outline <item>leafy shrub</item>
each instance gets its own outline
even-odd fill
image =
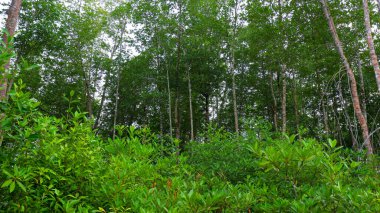
[[[368,162],[362,161],[363,155],[336,146],[336,141],[332,140],[322,143],[312,139],[298,139],[294,136],[272,134],[266,122],[261,120],[249,124],[240,137],[220,129],[210,129],[207,133],[207,140],[202,143],[193,142],[178,156],[178,141],[159,137],[146,128],[118,127],[118,136],[114,139],[102,139],[96,135],[92,129],[92,121],[87,118],[85,113],[68,111],[68,116],[60,119],[43,115],[38,109],[38,102],[29,98],[28,94],[23,92],[21,81],[10,94],[9,101],[0,103],[0,113],[6,115],[1,121],[1,127],[3,139],[0,148],[0,210],[6,212],[279,212],[380,212],[379,174],[376,169],[378,164],[376,157]]]
[[[241,141],[236,137],[228,133],[219,132],[214,135],[210,135],[210,142],[202,144],[197,142],[193,142],[188,145],[186,154],[188,155],[188,163],[194,167],[197,172],[209,178],[217,176],[233,183],[244,182],[246,177],[254,173],[256,167],[255,162],[246,146],[250,143],[246,141]],[[220,134],[227,134],[223,140],[215,140],[215,137],[221,138]]]

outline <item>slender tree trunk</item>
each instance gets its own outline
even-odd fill
[[[219,119],[219,91],[218,94],[216,96],[216,107],[215,112],[216,122],[218,126],[220,124]]]
[[[336,30],[335,25],[331,16],[326,0],[319,0],[322,4],[324,13],[326,18],[337,49],[342,60],[347,73],[347,75],[350,81],[354,112],[358,120],[362,130],[362,134],[364,142],[364,146],[366,147],[367,151],[367,155],[373,155],[373,149],[371,141],[369,137],[369,133],[366,119],[361,109],[360,102],[357,90],[357,85],[356,80],[354,74],[346,57],[344,53],[343,47]]]
[[[296,123],[297,133],[300,133],[300,127],[299,114],[298,104],[297,87],[297,82],[295,76],[295,74],[293,74],[293,97],[294,105],[295,117]],[[298,135],[301,137],[302,137],[301,134]]]
[[[168,100],[168,108],[169,124],[169,128],[170,134],[169,134],[172,139],[173,135],[172,119],[172,116],[171,101],[172,103],[171,98],[170,81],[169,71],[169,67],[167,67],[166,72],[167,84]]]
[[[338,110],[336,110],[340,107],[337,104],[336,94],[334,94],[333,97],[333,103],[332,110],[334,114],[335,128],[334,132],[335,136],[336,139],[337,137],[341,144],[344,142],[342,131],[340,118]],[[338,93],[337,90],[336,93]]]
[[[114,116],[113,123],[113,132],[112,136],[113,140],[115,139],[116,129],[117,121],[118,111],[119,95],[120,79],[120,71],[119,69],[117,76],[117,83],[116,92],[115,99],[116,97],[115,104]]]
[[[235,131],[238,135],[239,132],[239,124],[238,117],[237,102],[236,89],[235,74],[233,74],[232,79],[232,84],[233,100],[234,115],[234,119]]]
[[[363,0],[364,19],[366,30],[368,47],[370,51],[370,56],[371,60],[374,70],[377,84],[379,92],[380,92],[380,69],[378,60],[375,49],[374,44],[373,38],[372,36],[372,32],[370,20],[370,15],[368,7],[368,0]]]
[[[175,136],[178,140],[180,137],[180,127],[179,110],[179,81],[178,83],[179,79],[178,74],[176,74],[176,85],[177,83],[176,89],[175,104],[174,109],[174,113],[175,119],[174,117],[175,127]]]
[[[9,45],[9,39],[13,37],[16,29],[20,11],[22,3],[22,0],[12,0],[11,4],[7,12],[8,16],[5,25],[7,31],[8,32],[3,34],[3,41],[7,46],[8,49]],[[3,75],[2,77],[1,75],[0,84],[0,100],[3,100],[7,98],[8,82],[8,77],[6,73],[5,71]],[[8,70],[10,66],[10,61],[9,61],[5,64],[4,69],[4,71]]]
[[[327,135],[330,131],[329,129],[328,120],[328,116],[326,108],[325,98],[326,95],[324,91],[324,88],[321,87],[320,73],[318,70],[316,74],[317,78],[317,91],[321,96],[321,105],[323,116],[322,120],[323,118],[324,129]],[[323,84],[322,85],[323,87]]]
[[[83,61],[83,57],[82,54],[84,51],[82,48],[82,46],[79,40],[80,37],[78,33],[77,36],[78,39],[76,44],[78,51],[79,49],[79,56],[78,61],[79,59],[79,65],[80,71],[82,75],[83,79],[83,91],[85,95],[86,112],[87,111],[89,115],[89,117],[92,117],[92,98],[90,84],[91,81],[90,76],[90,72],[89,70],[87,74],[87,65],[86,67]],[[82,18],[82,5],[83,1],[79,1],[79,16],[81,20]]]
[[[236,81],[235,77],[236,77],[235,71],[236,67],[235,60],[235,53],[234,55],[235,50],[236,34],[237,29],[238,11],[237,13],[238,7],[238,0],[235,0],[234,11],[234,20],[232,41],[231,48],[231,63],[232,83],[232,89],[233,101],[234,121],[235,131],[238,135],[239,131],[239,127],[238,114],[237,104],[236,85]]]
[[[367,102],[366,97],[364,81],[362,67],[360,56],[360,54],[358,54],[358,69],[360,84],[360,94],[362,98],[362,100],[361,104],[363,113],[366,119],[367,119],[366,102]]]
[[[277,105],[277,101],[274,90],[273,81],[273,74],[271,71],[269,78],[270,76],[270,88],[273,101],[273,117],[275,130],[277,133],[278,129],[278,118],[277,107],[278,107]]]
[[[226,81],[225,84],[222,85],[221,89],[222,89],[221,93],[219,111],[220,116],[218,116],[219,118],[218,117],[219,124],[223,123],[223,119],[225,119],[221,116],[225,114],[223,113],[225,108],[226,108],[226,103],[228,98],[227,91],[227,86],[228,88]]]
[[[282,99],[281,103],[282,117],[282,132],[285,133],[286,133],[286,129],[287,127],[286,122],[287,124],[286,107],[286,103],[287,89],[286,72],[286,66],[284,65],[282,65],[281,69],[282,69],[281,73],[282,83]]]
[[[119,106],[119,98],[120,84],[121,72],[120,68],[120,64],[118,64],[117,69],[118,69],[117,76],[116,95],[115,93],[115,107],[114,111],[113,128],[113,135],[112,137],[114,141],[116,134],[116,129],[117,121]],[[121,45],[122,39],[125,31],[126,25],[124,22],[123,26],[120,41],[119,45],[120,43]],[[118,45],[118,46],[120,48],[119,51],[119,58],[121,54],[121,47],[122,46]]]
[[[379,12],[380,14],[380,0],[377,0],[378,13]]]
[[[286,71],[286,65],[284,64],[282,59],[280,59],[281,67],[282,93],[281,105],[282,117],[282,132],[285,133],[286,133],[287,125],[286,126],[287,121],[286,112],[286,102],[287,90]],[[283,4],[283,0],[278,0],[279,12],[279,29],[282,30],[283,30],[283,15],[282,10]],[[280,49],[283,50],[285,49],[284,44],[281,44],[281,45]]]
[[[322,104],[321,102],[322,106],[323,116],[324,128],[327,135],[329,135],[330,131],[329,125],[328,122],[328,116],[326,108],[325,97],[324,98],[325,94],[322,94]]]
[[[94,126],[93,125],[93,129],[94,129],[98,128],[100,120],[101,115],[103,108],[106,97],[106,89],[109,82],[109,77],[110,79],[109,73],[107,72],[105,77],[105,81],[102,92],[101,100],[98,113],[97,113]]]
[[[93,105],[91,89],[90,82],[91,82],[90,75],[90,70],[87,74],[86,68],[83,64],[83,62],[81,58],[82,69],[84,77],[84,83],[86,98],[86,109],[90,118],[93,117]],[[89,67],[88,69],[90,69]]]
[[[94,126],[93,129],[94,129],[98,128],[100,121],[101,114],[103,109],[106,97],[106,93],[107,87],[109,83],[110,76],[110,72],[109,70],[106,74],[105,78],[105,82],[103,86],[101,100],[98,113],[97,113]],[[122,43],[126,27],[126,24],[124,23],[122,28],[121,29],[121,33],[119,41],[116,42],[118,43],[115,43],[112,49],[110,56],[111,61],[113,61],[113,58],[117,50]]]
[[[188,85],[189,99],[189,103],[190,119],[190,128],[191,126],[190,139],[192,141],[194,141],[194,133],[193,116],[192,99],[192,89],[190,73],[190,68],[189,68],[187,73],[188,81]]]
[[[178,2],[179,12],[179,23],[178,27],[177,44],[177,54],[176,73],[176,88],[175,107],[175,116],[176,138],[179,139],[180,137],[180,127],[179,108],[179,100],[180,96],[179,85],[180,81],[179,72],[181,60],[181,49],[182,29],[181,22],[182,10],[182,6],[181,1]]]
[[[343,111],[345,122],[347,124],[348,128],[352,141],[352,145],[353,149],[357,150],[359,147],[357,137],[355,137],[353,126],[351,121],[349,113],[347,113],[346,106],[345,102],[346,102],[343,96],[341,80],[339,80],[337,87],[338,96],[340,99],[341,106],[339,107],[344,110]]]
[[[323,116],[323,119],[324,129],[327,135],[331,134],[330,133],[328,114],[326,108],[326,103],[325,99],[327,99],[326,92],[325,94],[325,89],[320,89],[320,85],[318,82],[318,87],[319,87],[318,91],[320,92],[321,96],[321,104]],[[318,71],[318,75],[319,77],[319,73]]]
[[[205,118],[206,128],[210,121],[209,105],[209,95],[208,93],[204,93],[203,95],[205,99],[205,106],[204,111],[205,109],[205,115],[204,113]]]
[[[163,104],[164,106],[164,101],[162,97],[158,97],[157,101],[158,101],[159,120],[160,136],[161,140],[162,140],[164,132],[164,118],[163,113],[164,115],[163,108],[164,110]],[[163,89],[162,85],[160,86],[159,78],[161,73],[160,74],[161,68],[161,62],[159,56],[157,56],[157,80],[156,78],[157,84],[157,88],[160,94],[163,93]]]

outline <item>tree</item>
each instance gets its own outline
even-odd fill
[[[373,67],[374,68],[375,76],[379,92],[380,92],[380,69],[378,59],[376,53],[373,39],[372,34],[372,28],[370,20],[370,13],[368,7],[368,0],[363,0],[364,19],[365,27],[366,27],[367,41],[368,47],[370,51],[370,56]]]
[[[362,131],[362,135],[364,140],[364,144],[367,149],[367,155],[373,155],[373,149],[369,134],[367,123],[366,119],[361,109],[360,102],[357,89],[357,85],[354,74],[346,57],[343,48],[342,43],[339,38],[333,19],[330,13],[328,5],[326,0],[320,0],[323,8],[323,11],[327,20],[329,27],[331,33],[335,43],[337,49],[345,68],[350,82],[352,98],[354,111],[357,118],[360,124]]]
[[[235,131],[238,135],[239,131],[239,122],[237,105],[236,88],[236,82],[235,78],[236,74],[235,75],[236,69],[235,56],[235,52],[236,44],[235,46],[236,41],[238,20],[238,8],[239,2],[240,1],[236,0],[234,1],[233,16],[232,37],[231,39],[232,41],[230,45],[231,47],[231,61],[231,65],[232,81],[233,106],[234,116],[234,121]]]
[[[9,48],[10,44],[9,45],[10,39],[14,36],[16,29],[22,4],[22,0],[12,0],[8,10],[7,13],[8,15],[5,26],[7,31],[3,34],[3,41],[6,46],[6,48]],[[10,61],[9,61],[5,64],[4,68],[4,72],[1,77],[0,82],[0,100],[2,100],[6,99],[7,95],[7,91],[9,90],[8,85],[8,79],[7,72],[10,66]]]
[[[182,52],[181,47],[182,43],[182,32],[183,28],[182,23],[183,18],[182,15],[183,7],[182,0],[178,0],[177,2],[177,6],[179,11],[177,17],[178,15],[178,21],[177,42],[177,55],[175,73],[176,84],[175,101],[175,108],[174,106],[175,119],[174,117],[176,133],[175,135],[177,139],[179,139],[181,135],[180,129],[181,125],[180,120],[180,114],[179,110],[180,104],[179,106],[180,96],[180,76],[181,56]]]

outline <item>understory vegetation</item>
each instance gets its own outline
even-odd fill
[[[197,212],[380,212],[379,176],[376,156],[366,160],[365,153],[343,148],[334,140],[317,141],[311,138],[303,138],[299,135],[287,136],[272,132],[270,124],[260,118],[247,122],[246,128],[240,136],[210,126],[208,131],[203,134],[202,142],[191,142],[183,144],[178,140],[153,134],[148,128],[140,128],[119,126],[114,140],[98,136],[92,128],[93,122],[86,118],[86,113],[76,112],[69,108],[65,117],[59,118],[44,115],[38,108],[39,103],[23,92],[23,85],[21,81],[10,94],[8,102],[1,102],[1,112],[6,115],[1,124],[4,137],[0,151],[1,176],[0,205],[0,212]]]
[[[2,38],[0,42],[0,212],[120,213],[124,212],[149,213],[248,212],[380,212],[380,74],[379,59],[380,1],[334,0],[306,1],[302,0],[92,0],[0,0],[0,26]]]

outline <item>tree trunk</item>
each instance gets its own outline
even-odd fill
[[[238,0],[235,0],[234,11],[233,35],[232,39],[231,52],[231,63],[232,83],[232,89],[233,101],[234,121],[235,131],[238,135],[239,131],[238,111],[237,108],[237,98],[236,91],[235,70],[236,66],[235,61],[235,53],[234,55],[235,48],[235,44],[237,27],[237,23],[238,15],[237,10],[238,4]]]
[[[3,34],[3,41],[7,48],[9,47],[9,39],[13,37],[16,29],[20,11],[22,3],[22,0],[12,0],[11,4],[7,12],[8,16],[5,25],[7,31],[8,32]],[[0,100],[3,100],[7,98],[7,90],[9,90],[8,85],[8,76],[6,76],[6,72],[1,76],[0,83]],[[5,64],[4,68],[4,72],[8,70],[10,66],[10,61],[9,61]]]
[[[172,116],[171,101],[172,103],[171,98],[170,84],[169,67],[167,67],[166,70],[167,85],[168,99],[168,108],[169,124],[169,128],[170,134],[169,134],[172,139],[173,135],[173,131],[172,128],[173,130],[172,123]]]
[[[366,97],[364,81],[362,67],[360,56],[360,54],[358,54],[358,71],[360,83],[360,94],[362,98],[362,100],[361,104],[363,113],[365,118],[367,119],[366,102]]]
[[[205,99],[205,117],[206,129],[210,121],[209,105],[209,95],[210,94],[207,93],[203,94],[203,95]]]
[[[235,74],[233,74],[232,79],[233,101],[234,115],[234,119],[235,131],[238,135],[239,131],[238,114],[237,105],[236,88],[235,75]]]
[[[270,85],[271,93],[273,101],[273,117],[275,130],[277,133],[278,129],[278,119],[277,115],[278,117],[277,109],[278,105],[277,107],[277,100],[274,92],[273,81],[273,74],[271,71],[270,76]]]
[[[320,72],[318,70],[316,74],[317,80],[317,91],[321,96],[321,105],[323,116],[322,120],[323,118],[324,129],[327,135],[328,135],[330,131],[328,123],[328,114],[326,108],[325,98],[326,95],[324,91],[326,90],[323,87],[323,83],[321,88]]]
[[[337,88],[338,96],[340,100],[341,105],[340,108],[342,109],[345,121],[346,125],[347,123],[348,128],[352,141],[352,146],[354,150],[358,150],[359,148],[358,140],[357,137],[355,137],[353,126],[351,121],[349,113],[347,113],[346,106],[346,102],[343,96],[341,80],[339,80],[338,83]]]
[[[93,129],[97,129],[99,126],[100,119],[102,110],[103,110],[104,103],[106,98],[106,89],[109,82],[109,77],[110,79],[109,73],[106,73],[104,86],[103,87],[102,93],[101,100],[98,113],[97,113],[95,121],[93,128]]]
[[[227,87],[228,87],[226,82],[223,83],[226,83],[222,85],[221,90],[222,88],[220,99],[221,99],[220,101],[219,112],[220,116],[218,116],[219,125],[221,125],[223,122],[225,118],[223,117],[221,117],[225,114],[223,113],[225,108],[226,108],[226,103],[228,98],[227,91]]]
[[[338,140],[342,145],[342,142],[344,142],[341,125],[340,125],[341,123],[339,113],[337,109],[340,108],[337,104],[337,100],[336,98],[337,94],[335,94],[335,93],[339,93],[336,91],[335,92],[333,96],[333,99],[332,104],[333,102],[332,110],[334,114],[334,126],[335,128],[333,132],[334,132],[334,138],[338,138]]]
[[[182,29],[181,22],[182,10],[182,6],[181,1],[178,2],[179,12],[179,18],[178,22],[179,22],[178,28],[177,43],[177,53],[176,72],[176,88],[175,107],[175,121],[176,133],[175,135],[178,140],[180,137],[180,128],[179,109],[179,100],[180,96],[179,85],[180,81],[179,72],[181,60],[181,49]]]
[[[12,0],[11,4],[7,12],[8,16],[5,25],[7,31],[8,32],[3,34],[3,42],[6,46],[6,48],[9,48],[9,39],[13,37],[16,29],[20,11],[22,3],[22,0]],[[9,92],[6,92],[11,90],[11,83],[9,87],[8,84],[8,79],[7,72],[10,66],[10,59],[5,63],[4,68],[4,72],[0,78],[0,101],[6,100],[8,97],[8,93]],[[0,130],[0,147],[1,147],[3,140],[3,132],[4,131]],[[2,113],[0,115],[0,122],[4,119],[6,115]]]
[[[192,99],[192,88],[190,74],[190,69],[189,67],[187,74],[188,80],[188,84],[189,100],[190,122],[191,131],[190,134],[190,140],[193,141],[194,141],[194,133],[193,116]]]
[[[295,76],[295,74],[293,74],[293,97],[294,105],[295,117],[297,133],[299,134],[300,138],[302,137],[300,133],[300,129],[299,112],[298,105],[297,88],[297,84]]]
[[[370,15],[368,7],[368,0],[363,0],[364,19],[365,23],[367,38],[368,47],[370,51],[370,56],[371,60],[374,70],[377,84],[379,92],[380,92],[380,69],[378,60],[375,49],[374,44],[373,38],[372,36],[372,32],[370,20]]]
[[[89,70],[87,74],[87,71],[84,69],[90,69],[89,67],[85,67],[83,64],[83,62],[81,58],[82,72],[83,70],[84,79],[84,83],[86,98],[86,109],[88,113],[88,117],[91,118],[93,117],[93,102],[92,98],[91,87],[90,71]]]
[[[282,117],[282,132],[285,133],[286,133],[286,125],[287,121],[286,112],[286,103],[287,89],[286,72],[286,66],[284,65],[281,66],[282,72],[281,70],[282,86],[282,99],[281,103]]]
[[[117,81],[115,99],[115,107],[114,111],[113,128],[113,135],[112,137],[114,141],[116,134],[116,129],[119,106],[119,98],[120,84],[121,72],[120,68],[120,64],[118,64]],[[116,46],[120,48],[119,51],[119,58],[121,54],[121,48],[120,44],[121,44],[124,33],[126,28],[126,24],[124,22],[123,27],[121,33],[120,41],[119,45]]]
[[[120,71],[119,69],[117,76],[117,82],[116,93],[115,97],[116,95],[114,115],[113,124],[113,133],[112,137],[114,141],[116,133],[116,128],[118,112],[119,95],[120,79]]]
[[[216,123],[219,127],[220,122],[219,121],[219,113],[220,115],[219,110],[219,89],[218,92],[216,96],[216,104],[215,111]]]
[[[281,105],[282,119],[282,133],[286,133],[286,125],[287,121],[286,112],[286,101],[287,91],[286,72],[286,66],[283,61],[284,60],[280,58],[281,70],[281,77],[282,83],[281,81],[282,87]],[[279,12],[279,30],[282,31],[283,29],[283,15],[282,10],[283,4],[283,0],[278,0]],[[283,42],[282,42],[280,47],[281,51],[284,51],[285,49]],[[282,39],[285,40],[285,38]]]
[[[337,49],[342,60],[347,73],[347,75],[350,81],[354,112],[359,122],[360,126],[362,130],[362,134],[364,142],[364,146],[366,147],[368,156],[373,154],[373,149],[371,141],[369,137],[369,133],[366,119],[362,112],[360,104],[359,96],[358,96],[356,79],[348,61],[344,53],[343,47],[336,30],[335,25],[331,16],[326,0],[319,0],[322,4],[324,13],[326,18]]]
[[[106,97],[106,90],[109,83],[110,73],[110,71],[109,70],[106,74],[105,79],[105,84],[104,82],[102,93],[101,100],[98,113],[97,113],[94,126],[93,129],[94,129],[98,128],[100,120],[101,115]],[[122,29],[121,28],[121,33],[119,41],[116,43],[114,45],[111,52],[110,57],[111,61],[113,61],[113,59],[114,55],[119,47],[122,43],[126,27],[126,25],[124,22]]]
[[[322,104],[321,102],[322,106],[323,116],[324,128],[327,135],[331,134],[330,133],[330,130],[328,122],[328,116],[326,108],[326,104],[324,98],[325,100],[325,95],[323,92],[322,97]]]

